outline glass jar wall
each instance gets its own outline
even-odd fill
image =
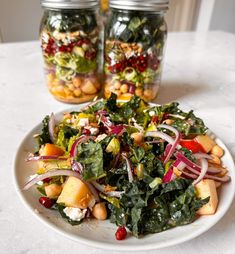
[[[164,18],[164,11],[144,11],[144,3],[142,10],[134,10],[132,5],[130,10],[118,6],[118,3],[112,6],[112,2],[119,2],[110,0],[111,14],[107,23],[105,34],[104,61],[104,95],[106,98],[110,96],[111,92],[116,93],[119,99],[126,100],[130,99],[134,95],[139,96],[148,101],[152,100],[157,96],[160,84],[162,71],[163,55],[167,32],[167,28]],[[119,1],[122,2],[132,2],[130,1]]]
[[[41,44],[45,68],[45,73],[48,87],[51,94],[59,101],[70,103],[80,103],[91,100],[98,95],[101,87],[98,64],[99,60],[99,28],[96,17],[96,10],[92,8],[87,8],[87,10],[83,4],[83,9],[65,8],[62,4],[62,8],[56,8],[46,7],[41,24],[40,35]]]

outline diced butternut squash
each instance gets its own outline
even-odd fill
[[[94,198],[90,190],[86,184],[79,179],[74,177],[69,177],[65,183],[62,191],[59,197],[58,198],[57,203],[63,203],[65,206],[70,207],[85,209],[91,205],[95,202]]]
[[[202,146],[206,153],[210,152],[212,148],[216,145],[215,141],[207,135],[198,135],[195,139],[199,144],[200,142],[201,147]]]
[[[210,215],[215,213],[218,205],[218,199],[215,181],[213,180],[207,179],[205,179],[201,181],[194,187],[196,188],[197,196],[201,198],[202,199],[209,197],[211,197],[210,198],[209,202],[202,207],[197,211],[197,214],[202,215]]]
[[[52,199],[56,198],[60,195],[62,190],[62,186],[57,184],[51,184],[46,186],[45,185],[45,190],[47,197],[51,198]]]
[[[202,146],[206,153],[209,153],[211,150],[216,144],[214,140],[210,137],[207,135],[199,135],[194,139]]]
[[[40,152],[40,155],[43,156],[63,156],[64,154],[64,150],[57,146],[53,144],[47,143]]]

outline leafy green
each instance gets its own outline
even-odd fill
[[[90,143],[82,143],[77,146],[77,155],[75,159],[77,161],[81,163],[83,167],[83,179],[89,181],[98,179],[105,176],[105,172],[103,168],[103,152],[102,147],[100,143],[96,143],[92,141],[88,142]]]
[[[78,130],[67,125],[62,125],[59,130],[58,135],[56,142],[57,145],[61,147],[65,148],[65,150],[69,151],[68,146],[69,148],[70,143],[70,139],[75,139],[74,136],[76,137],[79,133],[79,130]]]
[[[49,122],[49,116],[47,116],[43,119],[42,124],[43,125],[41,133],[36,137],[38,148],[39,148],[43,145],[47,143],[52,143],[49,133],[49,126],[48,128]]]
[[[127,226],[132,232],[134,236],[139,237],[141,234],[154,233],[160,232],[176,226],[183,225],[193,222],[196,218],[196,211],[209,201],[209,197],[204,200],[197,198],[195,189],[193,185],[191,185],[192,181],[181,178],[166,184],[159,184],[154,188],[152,189],[141,181],[136,181],[127,184],[125,191],[120,200],[121,207],[119,208],[109,203],[108,207],[111,213],[110,220],[118,225]]]
[[[100,192],[100,197],[105,200],[112,204],[113,205],[118,208],[120,208],[120,202],[118,198],[114,197],[110,197],[105,195],[101,193]]]
[[[65,206],[64,204],[57,204],[57,203],[52,207],[60,213],[61,217],[65,219],[69,224],[73,226],[78,225],[82,223],[82,220],[79,221],[75,221],[70,218],[65,214],[63,210],[64,210]]]

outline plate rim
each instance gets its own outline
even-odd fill
[[[17,163],[20,151],[23,145],[28,139],[30,135],[34,130],[38,129],[41,124],[42,123],[38,123],[30,130],[26,133],[18,144],[16,152],[14,153],[13,162],[13,176],[14,186],[18,196],[29,212],[46,226],[63,236],[67,238],[76,242],[101,249],[109,250],[124,251],[133,251],[154,250],[174,246],[193,239],[201,235],[216,225],[229,210],[232,204],[235,194],[235,166],[233,158],[228,148],[223,142],[215,133],[210,130],[211,134],[215,135],[216,143],[223,147],[226,155],[231,163],[233,168],[229,168],[229,175],[231,176],[233,184],[231,184],[231,192],[229,193],[228,200],[218,216],[208,224],[207,223],[205,227],[201,227],[192,233],[180,238],[171,239],[161,243],[149,243],[141,246],[141,238],[140,240],[140,244],[136,245],[123,245],[114,239],[114,243],[101,242],[93,240],[87,239],[86,237],[76,236],[69,232],[65,232],[63,229],[58,227],[44,218],[43,214],[36,213],[34,209],[30,206],[30,204],[26,199],[23,193],[22,186],[19,185],[17,177]],[[61,110],[55,113],[56,116],[68,112],[81,109],[84,106],[88,105],[90,103],[84,103],[79,105],[74,106],[67,109]],[[154,103],[150,103],[150,105],[158,105]]]

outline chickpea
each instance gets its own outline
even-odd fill
[[[73,78],[72,82],[75,87],[77,88],[81,86],[82,85],[82,81],[81,78],[76,77],[74,78]]]
[[[47,81],[49,84],[52,83],[55,78],[55,74],[53,73],[49,73],[47,76]]]
[[[54,199],[52,198],[57,198],[60,194],[62,190],[62,186],[57,184],[52,184],[45,186],[45,190],[47,197],[51,198]]]
[[[73,91],[73,92],[76,97],[79,97],[81,94],[81,89],[77,88]]]
[[[122,84],[124,85],[121,85],[120,89],[121,93],[127,93],[128,92],[128,88],[129,88],[127,84]]]
[[[72,83],[68,83],[67,85],[70,91],[72,91],[76,88],[75,87]]]
[[[213,157],[213,159],[208,161],[215,164],[221,165],[221,161],[219,157],[213,154],[209,154]]]
[[[132,133],[131,136],[131,138],[133,138],[135,142],[135,143],[140,144],[142,142],[143,138],[143,133],[135,132],[137,133]]]
[[[162,122],[168,125],[172,125],[174,122],[175,121],[171,119],[167,119]]]
[[[213,147],[211,151],[211,155],[212,154],[219,157],[220,158],[223,156],[224,152],[222,148],[220,146],[216,145],[214,146]]]
[[[138,88],[135,90],[135,94],[138,96],[142,96],[143,94],[143,89],[142,88]]]
[[[144,97],[148,100],[154,99],[153,98],[153,91],[149,89],[145,89],[147,90],[144,90]]]
[[[73,93],[68,89],[70,88],[64,87],[64,91],[66,96],[72,96]]]
[[[104,202],[100,202],[102,203],[98,203],[93,207],[92,212],[93,215],[96,219],[101,220],[105,220],[107,217],[107,210]]]
[[[119,90],[121,86],[121,83],[120,82],[116,80],[113,85],[115,86],[113,87],[117,90]]]

